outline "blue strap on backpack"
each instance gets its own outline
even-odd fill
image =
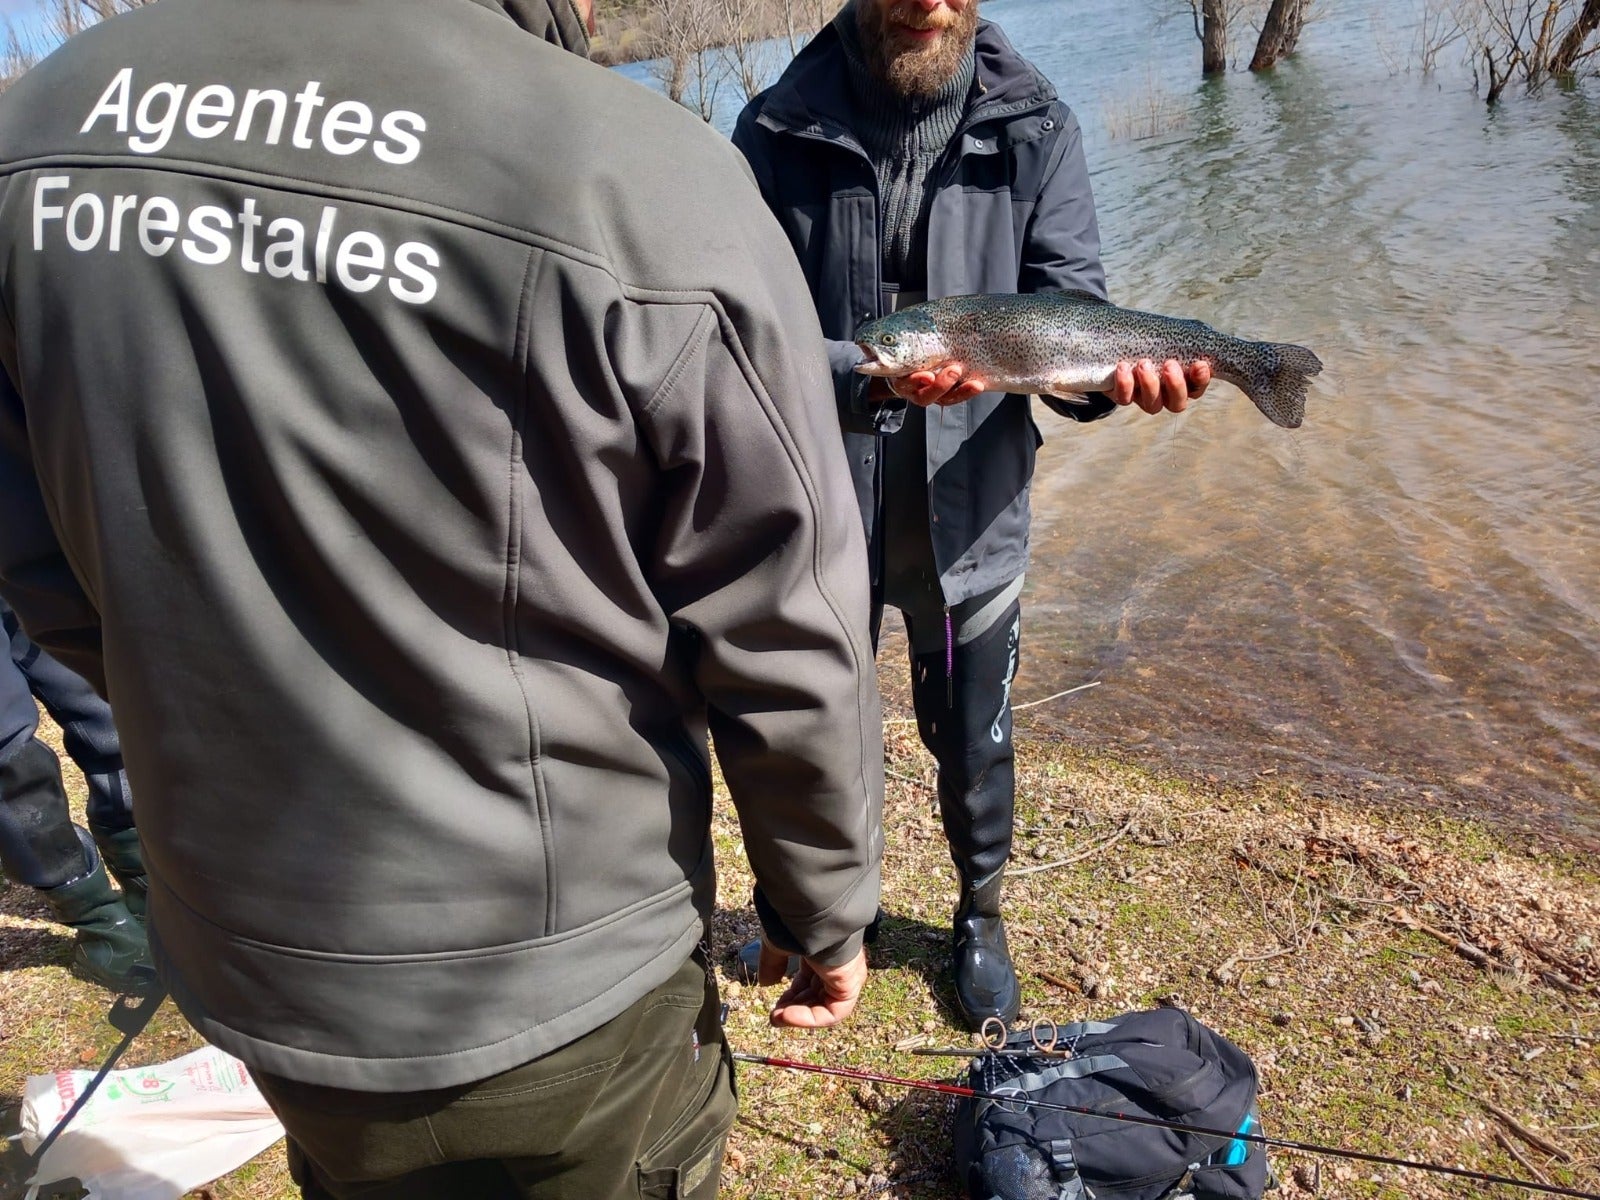
[[[1098,1116],[970,1097],[958,1102],[954,1138],[958,1174],[971,1200],[1258,1200],[1272,1183],[1264,1148],[1241,1138],[1195,1134]],[[975,1091],[1246,1134],[1259,1132],[1256,1069],[1245,1053],[1180,1009],[1163,1008],[1059,1028],[1057,1045],[1072,1048],[1071,1058],[1036,1052],[1029,1031],[1009,1035],[1003,1053],[984,1052],[971,1061],[967,1082]]]

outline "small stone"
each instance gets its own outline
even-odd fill
[[[1049,848],[1042,842],[1037,844],[1032,848],[1031,857],[1037,860],[1043,860],[1049,857]]]
[[[1342,1028],[1348,1028],[1355,1026],[1355,1017],[1346,1015],[1335,1018],[1334,1024]]]
[[[824,1127],[822,1123],[818,1122],[811,1122],[806,1125],[806,1132],[812,1136],[820,1136],[824,1131]]]
[[[1261,981],[1261,985],[1270,990],[1278,990],[1282,985],[1282,978],[1275,974],[1270,974],[1263,977]]]

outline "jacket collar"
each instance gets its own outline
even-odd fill
[[[536,37],[588,58],[590,43],[586,26],[573,0],[471,0],[483,7],[502,12],[521,28]]]
[[[759,119],[764,126],[783,132],[801,132],[854,140],[847,62],[837,32],[830,21],[799,52],[787,70],[763,96]],[[1014,48],[1001,29],[989,21],[980,21],[975,35],[976,85],[977,93],[966,122],[1008,116],[1058,99],[1054,86]]]

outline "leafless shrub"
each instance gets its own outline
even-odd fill
[[[833,14],[833,0],[642,0],[639,10],[645,33],[640,40],[644,54],[654,60],[650,69],[669,97],[711,120],[717,94],[723,85],[730,82],[746,100],[764,87],[781,67]]]
[[[782,44],[767,36],[768,16],[774,7],[769,0],[715,0],[723,44],[721,50],[722,62],[727,75],[742,97],[748,100],[764,87],[774,72],[782,53]]]
[[[1152,70],[1147,72],[1144,83],[1135,93],[1127,94],[1121,93],[1103,100],[1100,107],[1102,119],[1109,137],[1115,140],[1140,140],[1180,131],[1188,126],[1190,116],[1184,101],[1162,85]]]
[[[1386,8],[1375,11],[1371,21],[1376,52],[1384,61],[1391,75],[1409,74],[1414,71],[1424,76],[1431,76],[1437,68],[1440,55],[1450,47],[1464,42],[1465,34],[1458,12],[1462,0],[1422,0],[1422,11],[1415,26],[1411,28],[1410,41],[1403,52],[1399,48],[1401,35],[1393,28],[1394,9]]]
[[[35,34],[20,34],[14,25],[8,25],[5,45],[0,50],[0,90],[3,90],[61,43],[99,21],[142,6],[153,0],[49,0],[42,13],[39,32]]]
[[[1519,83],[1532,93],[1552,78],[1570,78],[1591,67],[1600,49],[1594,35],[1600,27],[1600,0],[1460,0],[1456,19],[1469,46],[1475,79],[1489,104],[1497,102],[1509,86]]]

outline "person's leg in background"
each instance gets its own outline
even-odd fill
[[[938,762],[938,792],[942,819],[960,886],[953,919],[952,970],[958,1007],[966,1023],[976,1030],[988,1016],[1013,1021],[1020,1003],[1020,989],[1010,957],[1001,911],[1002,880],[1011,847],[1015,786],[1010,695],[1020,652],[1020,593],[1022,578],[943,611],[933,601],[905,614],[910,641],[913,701],[921,740]]]
[[[22,672],[33,695],[62,729],[64,749],[85,777],[88,788],[87,823],[102,860],[122,889],[124,901],[135,917],[143,918],[148,887],[135,824],[131,792],[123,764],[120,742],[109,706],[85,680],[36,647],[17,626],[14,615],[6,610],[4,619],[14,665]]]
[[[26,677],[10,653],[0,658],[0,864],[9,879],[36,888],[58,920],[76,930],[72,969],[88,980],[115,990],[140,990],[151,978],[145,932],[110,882],[91,838],[73,824],[55,752],[36,738],[38,711]],[[31,646],[14,627],[14,617],[4,612],[11,650]]]

